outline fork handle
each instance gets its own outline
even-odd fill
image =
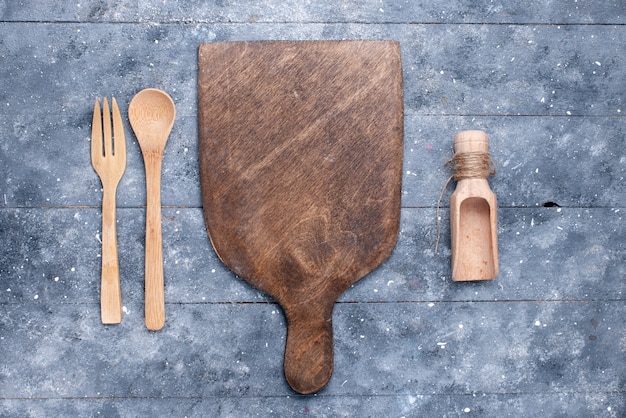
[[[160,330],[165,324],[164,283],[162,245],[161,206],[160,184],[162,155],[155,153],[147,153],[144,158],[146,173],[147,202],[146,215],[145,268],[145,313],[146,327],[150,330]]]
[[[121,322],[122,318],[122,303],[118,257],[116,225],[116,206],[115,187],[104,187],[102,207],[102,264],[101,287],[101,319],[103,324],[117,324]]]

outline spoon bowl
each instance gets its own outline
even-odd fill
[[[161,168],[164,149],[175,119],[175,109],[174,102],[168,94],[160,90],[151,88],[143,90],[136,95],[130,103],[128,112],[131,125],[141,148],[146,172],[146,197],[147,201],[146,218],[145,282],[145,311],[146,327],[151,330],[159,330],[164,326],[165,320],[164,288],[162,246],[160,185],[161,181]]]
[[[163,149],[174,123],[176,113],[174,102],[168,94],[158,89],[150,88],[141,91],[135,95],[130,103],[128,112],[131,125],[137,137],[141,148],[154,149]]]

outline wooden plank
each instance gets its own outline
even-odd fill
[[[626,366],[622,360],[626,327],[623,320],[624,300],[608,302],[543,302],[339,303],[334,312],[336,370],[324,394],[335,396],[428,396],[540,394],[551,396],[583,393],[612,395],[623,392],[622,382]],[[129,305],[130,312],[119,326],[107,327],[99,324],[98,304],[41,304],[34,306],[26,304],[0,305],[1,345],[0,391],[3,399],[126,398],[198,398],[285,397],[294,395],[282,376],[282,353],[285,342],[285,319],[275,304],[176,304],[169,307],[169,321],[160,333],[151,333],[143,327],[142,303]]]
[[[144,416],[225,416],[232,417],[244,414],[268,417],[310,416],[442,416],[498,416],[517,415],[520,411],[535,416],[606,416],[619,417],[626,413],[623,403],[623,393],[575,393],[486,394],[482,393],[442,395],[432,394],[419,395],[410,393],[393,395],[319,395],[314,397],[292,395],[276,397],[267,396],[219,397],[114,398],[74,399],[22,399],[0,400],[0,415],[28,416],[34,418],[65,415],[78,416],[123,416],[127,415]]]
[[[490,283],[458,285],[450,281],[449,223],[446,210],[442,211],[442,231],[439,254],[435,255],[436,226],[434,209],[403,209],[400,234],[395,250],[386,262],[348,290],[339,300],[346,302],[534,300],[623,300],[626,290],[626,252],[624,240],[623,210],[606,208],[585,209],[540,207],[525,209],[500,208],[499,214],[500,276]],[[98,300],[100,216],[97,209],[64,208],[60,209],[0,209],[0,245],[5,249],[0,255],[0,303],[51,303],[55,302],[92,303]],[[167,304],[196,303],[266,302],[271,300],[231,273],[219,260],[211,248],[203,222],[201,209],[167,208],[163,212],[165,295]],[[144,209],[118,209],[118,234],[123,301],[143,301]],[[62,223],[65,228],[54,228]]]
[[[623,180],[626,173],[621,157],[622,140],[626,135],[626,118],[580,117],[498,117],[490,116],[442,117],[425,117],[415,113],[408,113],[405,118],[406,131],[403,188],[403,207],[436,207],[441,189],[452,172],[444,164],[453,154],[453,134],[467,128],[483,130],[489,134],[491,154],[497,167],[497,174],[488,180],[496,195],[500,207],[524,207],[535,208],[543,206],[580,207],[624,207],[626,203],[626,184]],[[449,196],[454,186],[451,182],[441,203],[445,207],[449,206]]]
[[[5,56],[5,64],[0,69],[0,78],[12,80],[9,94],[4,86],[0,99],[2,115],[28,114],[45,103],[48,114],[56,114],[71,120],[86,120],[92,97],[105,92],[116,97],[122,106],[143,86],[148,85],[168,91],[176,102],[179,116],[194,116],[196,112],[196,48],[201,43],[217,41],[289,39],[376,39],[395,40],[401,42],[405,91],[405,110],[420,115],[489,115],[622,116],[625,93],[621,82],[626,76],[626,64],[618,58],[626,48],[626,26],[594,25],[555,26],[551,25],[393,25],[359,24],[212,25],[200,24],[191,27],[175,24],[152,25],[144,24],[122,25],[107,24],[48,25],[23,23],[19,24],[0,24],[0,55]],[[110,45],[125,45],[120,51]]]
[[[436,207],[440,192],[451,172],[443,163],[452,156],[452,142],[455,133],[468,127],[483,129],[490,135],[491,152],[498,169],[497,175],[489,180],[501,207],[541,207],[545,204],[555,203],[563,207],[626,207],[625,167],[621,159],[621,145],[626,134],[626,118],[600,117],[560,117],[424,116],[411,112],[405,116],[402,207]],[[90,115],[87,109],[79,120],[44,116],[36,123],[37,116],[17,115],[0,115],[0,135],[9,144],[21,145],[0,147],[0,175],[7,179],[0,193],[0,208],[39,207],[96,206],[101,205],[101,186],[89,162]],[[199,177],[197,137],[197,121],[195,117],[178,117],[164,157],[162,178],[162,198],[164,206],[201,207]],[[145,179],[139,146],[127,125],[128,159],[126,171],[118,189],[118,203],[120,207],[139,207],[145,204]],[[448,197],[454,187],[451,183],[441,203],[444,208],[449,206]],[[65,157],[52,166],[48,155]],[[14,164],[25,152],[30,156],[20,164]],[[72,152],[67,152],[68,143],[72,145]]]
[[[506,3],[495,4],[487,0],[455,0],[442,3],[422,0],[406,2],[371,0],[362,1],[352,0],[337,2],[327,0],[309,3],[303,3],[296,0],[255,2],[242,7],[236,2],[213,1],[207,4],[188,0],[155,4],[148,2],[113,2],[69,3],[61,0],[42,1],[26,0],[19,3],[7,2],[0,6],[0,20],[15,22],[23,21],[56,22],[174,22],[178,21],[212,23],[218,22],[259,23],[361,22],[376,23],[473,23],[477,22],[529,24],[538,23],[560,24],[569,23],[624,23],[626,11],[623,3],[618,0],[598,2],[583,2],[572,0],[533,0],[523,3]]]

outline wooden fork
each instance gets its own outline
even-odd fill
[[[126,147],[123,127],[119,109],[116,100],[112,97],[113,136],[111,130],[111,116],[107,99],[104,97],[102,113],[98,99],[95,100],[92,128],[91,151],[92,164],[101,180],[103,188],[102,213],[102,265],[101,288],[101,319],[103,324],[116,324],[122,321],[122,306],[116,231],[116,189],[125,169],[126,161]]]

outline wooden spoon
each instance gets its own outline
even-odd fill
[[[161,208],[160,185],[162,160],[164,149],[175,119],[175,104],[168,94],[160,90],[151,88],[143,90],[133,97],[128,110],[130,122],[140,145],[142,151],[146,173],[147,201],[146,226],[145,277],[145,309],[146,327],[151,330],[159,330],[164,326],[165,318],[161,220]]]

